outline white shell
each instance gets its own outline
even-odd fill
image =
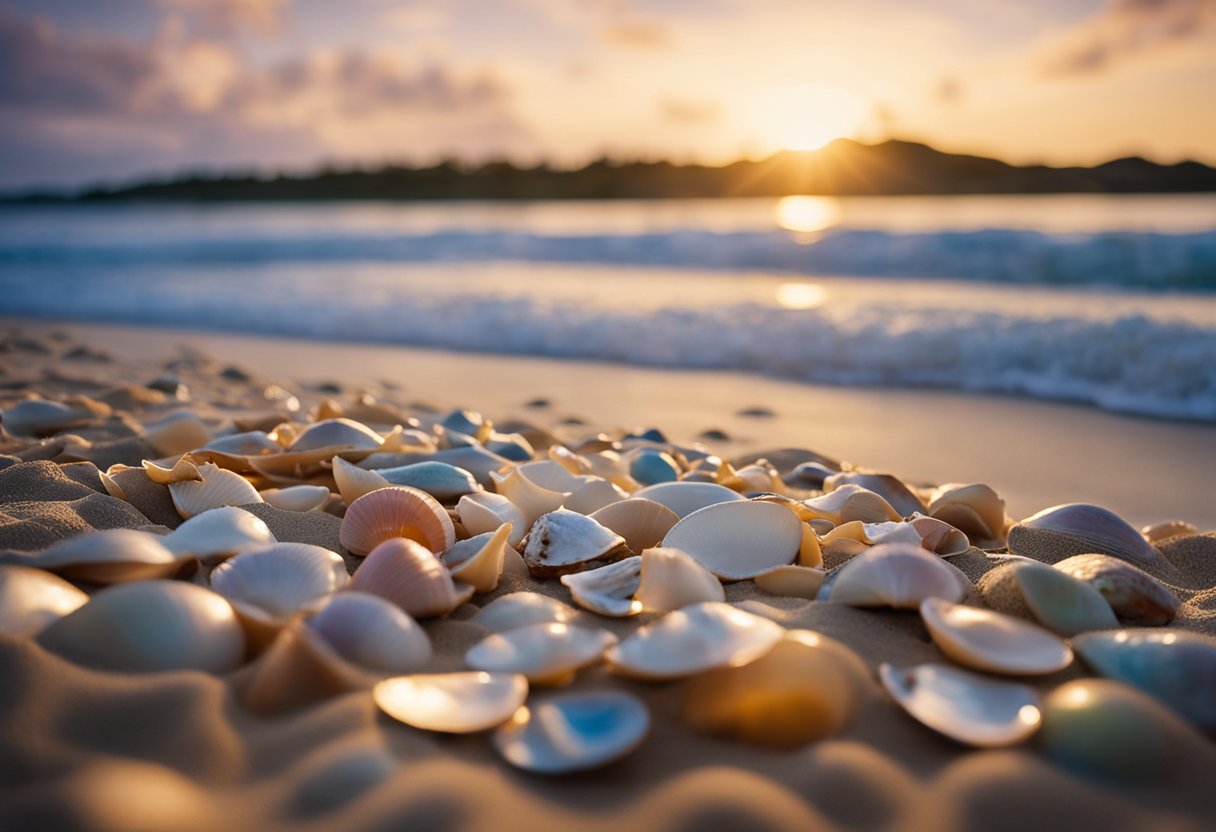
[[[631,496],[657,502],[669,508],[680,518],[711,505],[726,502],[743,501],[747,498],[728,488],[714,483],[688,482],[661,482],[638,490]]]
[[[266,489],[259,493],[263,501],[277,508],[290,511],[303,512],[314,511],[323,508],[329,499],[331,493],[326,487],[302,484],[281,488]]]
[[[162,539],[155,535],[129,529],[110,529],[84,533],[60,542],[30,557],[29,565],[57,573],[71,579],[100,584],[108,584],[126,581],[171,577],[181,569],[182,561],[162,543]]]
[[[564,503],[563,508],[583,514],[591,514],[598,510],[626,499],[628,495],[616,485],[605,479],[594,477],[578,485]]]
[[[720,602],[703,602],[668,613],[657,621],[640,628],[619,644],[607,650],[606,659],[615,671],[624,675],[658,680],[679,678],[715,668],[741,666],[767,653],[783,637],[784,629],[776,623]]]
[[[335,456],[331,459],[333,476],[340,495],[345,502],[349,505],[367,493],[390,486],[390,482],[374,470],[366,470],[351,463],[339,456]]]
[[[448,570],[434,554],[416,541],[403,538],[391,538],[375,548],[356,571],[350,585],[351,589],[372,593],[387,599],[415,618],[447,615],[469,599],[474,591],[471,585],[454,582]]]
[[[608,505],[593,512],[590,516],[606,528],[622,536],[631,552],[640,554],[643,550],[658,546],[669,531],[680,519],[671,509],[660,503],[644,498],[631,498]]]
[[[525,561],[534,575],[545,576],[584,569],[598,561],[611,561],[629,553],[624,538],[610,531],[588,516],[563,509],[558,509],[542,516],[534,523],[527,539],[523,553]]]
[[[494,727],[508,720],[525,701],[528,690],[527,678],[519,674],[471,671],[454,673],[406,675],[385,680],[377,684],[373,690],[374,701],[388,715],[411,726],[425,730],[448,733],[470,733]]]
[[[1052,673],[1071,664],[1073,654],[1068,645],[1045,629],[1021,620],[985,609],[954,604],[939,598],[931,598],[920,604],[921,615],[935,643],[948,657],[968,667],[989,672],[1013,675],[1038,675]]]
[[[189,519],[210,509],[226,506],[237,506],[263,502],[261,496],[245,478],[234,472],[207,463],[197,467],[199,474],[203,477],[202,481],[182,481],[173,483],[168,486],[174,504],[182,518]]]
[[[639,587],[642,564],[642,557],[629,557],[615,563],[578,573],[561,576],[560,581],[570,589],[573,599],[582,607],[598,614],[611,617],[626,617],[640,612],[643,606],[632,597]]]
[[[534,592],[518,592],[500,596],[477,612],[472,618],[472,622],[495,632],[504,632],[514,629],[540,623],[566,623],[575,620],[577,613],[574,609],[553,598]]]
[[[0,633],[16,637],[33,637],[55,621],[83,606],[89,599],[88,595],[63,579],[41,569],[12,565],[0,565]]]
[[[945,665],[925,664],[902,670],[885,663],[879,667],[879,676],[888,693],[912,716],[926,726],[962,743],[979,747],[998,747],[1016,744],[1030,737],[1041,724],[1040,698],[1035,690],[1028,686],[982,676]]]
[[[160,539],[164,545],[179,557],[192,556],[204,562],[214,562],[248,550],[259,548],[277,541],[264,521],[249,512],[236,507],[220,507],[203,512],[182,523],[177,529]]]
[[[235,603],[256,608],[277,619],[286,618],[304,609],[329,594],[342,588],[349,581],[344,562],[338,554],[322,547],[303,543],[276,543],[265,547],[244,552],[220,564],[211,574],[211,584],[213,589]]]
[[[911,523],[899,521],[886,521],[878,523],[865,523],[855,520],[838,525],[820,539],[820,543],[825,545],[839,540],[848,540],[870,545],[895,542],[910,543],[917,546],[921,546],[921,535]]]
[[[322,602],[316,614],[307,620],[307,625],[317,631],[343,659],[376,671],[399,674],[420,670],[430,661],[432,653],[430,641],[424,630],[409,616],[394,604],[376,595],[355,591],[343,591],[332,595]]]
[[[801,505],[816,519],[825,519],[837,525],[857,520],[866,523],[876,523],[901,520],[900,514],[883,498],[874,492],[852,483],[847,483],[819,497],[806,500]]]
[[[571,493],[551,490],[535,483],[529,479],[516,467],[511,469],[507,474],[491,473],[491,478],[498,494],[504,496],[513,503],[522,515],[523,521],[520,528],[526,532],[539,517],[559,508]]]
[[[578,670],[599,660],[607,648],[617,643],[617,637],[602,629],[590,629],[563,623],[540,623],[490,635],[467,651],[464,658],[466,664],[473,669],[524,674],[531,684],[562,685],[571,681]]]
[[[352,419],[341,418],[328,419],[311,424],[297,436],[290,446],[289,451],[295,453],[319,450],[325,448],[341,446],[362,449],[376,449],[384,442],[380,435],[366,426]]]
[[[720,581],[688,554],[678,549],[670,548],[652,548],[642,551],[639,584],[634,597],[644,611],[667,612],[697,603],[708,601],[725,601],[725,593]]]
[[[539,487],[555,492],[572,492],[585,484],[584,480],[572,474],[565,466],[558,462],[550,459],[545,459],[517,465],[514,470],[523,475],[528,480]]]
[[[508,539],[508,544],[513,547],[519,547],[527,531],[528,522],[521,511],[508,498],[490,491],[462,496],[457,504],[457,513],[463,526],[472,536],[494,531],[505,523],[511,523],[512,531]]]
[[[141,438],[150,445],[159,457],[167,457],[182,454],[203,446],[211,439],[211,432],[191,411],[182,410],[170,414],[159,420],[144,427]]]
[[[510,720],[496,729],[493,738],[496,749],[512,765],[534,773],[557,774],[593,769],[610,763],[626,755],[641,743],[649,730],[650,718],[646,706],[637,697],[618,691],[590,691],[549,697],[519,709]]]
[[[918,544],[900,543],[883,543],[875,546],[846,562],[830,584],[827,600],[859,607],[892,607],[898,609],[917,609],[926,598],[943,598],[949,601],[961,601],[966,597],[971,587],[969,580],[943,559],[921,548]]]
[[[455,543],[441,554],[440,559],[451,572],[453,578],[473,586],[476,592],[489,592],[497,588],[504,566],[507,542],[513,530],[512,524],[506,523],[493,532],[481,534]]]
[[[795,514],[781,505],[755,500],[714,504],[685,516],[664,538],[662,547],[681,549],[715,575],[725,580],[737,580],[750,578],[774,567],[791,563],[796,559],[802,540],[802,524]]]

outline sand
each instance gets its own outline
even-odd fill
[[[1035,743],[1008,750],[970,751],[911,720],[871,682],[843,733],[793,750],[780,751],[698,734],[680,716],[687,683],[632,683],[595,668],[581,673],[571,690],[621,689],[642,697],[652,713],[652,731],[639,751],[603,769],[560,779],[517,772],[497,758],[485,736],[442,737],[403,726],[379,712],[368,693],[359,689],[277,718],[253,716],[237,700],[246,668],[222,678],[194,672],[131,675],[83,669],[29,641],[0,636],[0,829],[194,830],[583,829],[783,829],[982,830],[1022,829],[1185,830],[1211,828],[1216,751],[1206,739],[1168,771],[1149,771],[1134,782],[1113,783],[1054,763]],[[233,339],[243,346],[213,350],[214,360],[193,353],[170,369],[145,359],[168,349],[167,335],[74,327],[63,340],[26,326],[21,339],[37,348],[0,353],[6,373],[0,401],[25,389],[93,395],[116,408],[154,416],[184,405],[172,396],[152,397],[115,383],[145,383],[168,371],[165,389],[187,386],[191,405],[206,419],[238,418],[242,424],[264,423],[293,403],[265,385],[278,384],[308,408],[328,394],[347,400],[362,387],[395,401],[483,407],[489,415],[551,425],[573,414],[593,423],[577,430],[658,425],[676,440],[716,427],[734,438],[726,447],[740,456],[764,447],[804,446],[869,465],[883,465],[928,480],[987,480],[1003,492],[1017,517],[1057,501],[1108,495],[1107,506],[1139,522],[1178,516],[1211,527],[1211,503],[1171,497],[1171,492],[1210,490],[1210,476],[1180,448],[1212,446],[1211,428],[1129,420],[1067,407],[908,392],[829,390],[704,374],[631,373],[619,368],[345,347],[337,363],[326,363],[324,346]],[[167,523],[165,495],[143,480],[130,505],[107,495],[91,462],[55,463],[66,447],[52,437],[27,462],[21,452],[0,471],[0,550],[32,550],[80,529]],[[900,666],[943,659],[914,612],[871,611],[765,594],[746,582],[728,586],[728,600],[789,627],[817,630],[853,649],[872,673],[883,660]],[[1192,536],[1161,546],[1172,571],[1163,577],[1185,602],[1176,628],[1210,631],[1216,612],[1216,536]],[[436,651],[428,671],[462,670],[461,654],[487,633],[469,620],[479,607],[503,594],[528,588],[570,601],[560,583],[513,575],[448,618],[424,623]],[[1083,449],[1131,441],[1158,459],[1177,454],[1178,470],[1138,503],[1144,488],[1103,473],[1130,470],[1126,443],[1118,460],[1086,461]],[[323,513],[299,519],[267,506],[254,509],[281,538],[338,547],[336,518]],[[949,409],[964,427],[992,418],[1021,437],[1041,434],[1041,445],[1002,464],[986,450],[996,433],[934,428]],[[82,346],[114,356],[110,362],[89,360],[87,377],[76,374],[81,361],[59,357]],[[1075,665],[1032,683],[1044,692],[1087,673]],[[594,621],[623,636],[656,616]],[[1032,474],[1036,463],[1075,471],[1062,485]],[[975,552],[958,562],[973,580],[991,565]],[[949,438],[957,453],[925,453],[919,442],[940,445]],[[136,465],[137,443],[127,443],[116,461]],[[735,416],[737,409],[764,406],[776,416]],[[66,457],[79,458],[82,444],[68,441]],[[547,408],[523,406],[537,397],[551,400]],[[886,431],[867,446],[863,432]],[[632,379],[630,388],[599,389]]]

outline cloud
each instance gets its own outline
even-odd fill
[[[674,97],[666,97],[660,100],[659,104],[662,115],[668,120],[680,124],[705,124],[718,120],[722,115],[722,108],[719,102],[694,100]]]
[[[628,19],[603,25],[599,31],[600,37],[611,44],[629,47],[647,49],[662,49],[671,45],[673,39],[667,28],[655,22],[633,19]]]
[[[1038,63],[1041,70],[1048,75],[1074,75],[1100,72],[1123,60],[1163,50],[1175,45],[1192,41],[1216,32],[1216,0],[1110,0],[1102,11],[1048,42],[1040,52]]]
[[[262,34],[277,32],[283,28],[287,10],[292,0],[156,0],[159,6],[182,15],[200,31],[216,36],[228,36],[246,31]]]

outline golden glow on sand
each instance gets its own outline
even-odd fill
[[[796,282],[782,283],[776,288],[776,300],[784,308],[795,310],[802,310],[814,308],[823,305],[827,298],[827,291],[821,285],[810,283]]]
[[[807,233],[819,231],[835,225],[840,220],[841,212],[838,202],[834,198],[813,196],[787,196],[778,200],[775,209],[775,220],[781,228],[791,231]]]

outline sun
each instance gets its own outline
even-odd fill
[[[819,149],[834,140],[856,135],[863,126],[869,108],[859,96],[840,87],[817,83],[805,83],[774,88],[757,101],[756,123],[764,129],[764,142],[774,150],[810,151]]]

